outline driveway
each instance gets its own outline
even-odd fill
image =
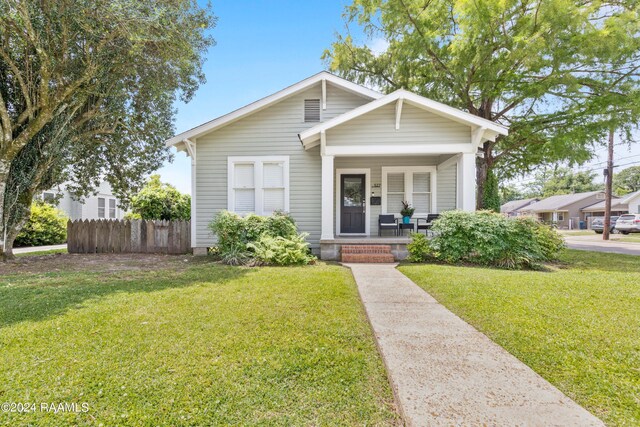
[[[602,240],[602,235],[595,235],[581,236],[564,236],[568,248],[573,249],[589,251],[603,252],[624,254],[633,255],[640,255],[640,243],[628,242],[624,242],[617,240],[615,235],[612,236],[613,240],[606,241]]]

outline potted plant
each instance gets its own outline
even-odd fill
[[[415,210],[415,208],[411,207],[408,201],[403,201],[402,203],[403,207],[400,213],[402,214],[404,224],[409,224],[412,216]]]

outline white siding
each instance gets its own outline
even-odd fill
[[[470,143],[471,133],[470,127],[439,116],[405,103],[402,109],[399,131],[395,129],[395,104],[389,104],[362,116],[349,121],[327,131],[327,145],[361,145],[384,144],[445,144]]]
[[[309,241],[313,247],[318,246],[321,226],[320,222],[321,214],[320,200],[321,194],[321,159],[318,147],[305,151],[297,135],[301,131],[318,123],[304,123],[304,99],[321,98],[321,85],[318,84],[311,88],[216,131],[197,139],[196,196],[196,246],[201,247],[210,246],[216,243],[214,237],[208,229],[208,225],[216,213],[227,208],[227,156],[270,156],[285,155],[290,156],[290,212],[296,221],[300,230],[310,233]],[[342,90],[327,83],[327,109],[321,111],[321,120],[324,121],[366,103],[367,99]]]

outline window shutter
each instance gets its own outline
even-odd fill
[[[320,99],[304,99],[304,122],[320,122]]]

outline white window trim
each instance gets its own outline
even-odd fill
[[[437,176],[437,166],[394,166],[390,167],[382,167],[381,210],[381,214],[389,214],[387,206],[387,188],[388,174],[404,172],[404,185],[405,201],[407,201],[413,205],[413,173],[430,173],[431,210],[432,211],[427,213],[437,213]],[[416,217],[423,217],[419,213]]]
[[[290,201],[289,156],[228,156],[227,187],[227,210],[234,212],[235,200],[234,182],[235,170],[235,164],[254,164],[254,185],[255,193],[254,206],[255,214],[260,215],[271,215],[263,211],[264,206],[263,169],[263,163],[283,163],[284,197],[284,212],[290,212]]]
[[[370,182],[371,170],[368,168],[348,168],[346,169],[336,169],[336,176],[335,185],[336,189],[335,194],[336,198],[335,211],[336,218],[335,223],[336,223],[335,236],[370,236],[370,206],[369,199],[371,192],[371,186]],[[340,196],[341,192],[341,175],[346,175],[357,174],[365,174],[365,233],[340,233],[341,219],[341,214],[340,210],[341,204]]]

